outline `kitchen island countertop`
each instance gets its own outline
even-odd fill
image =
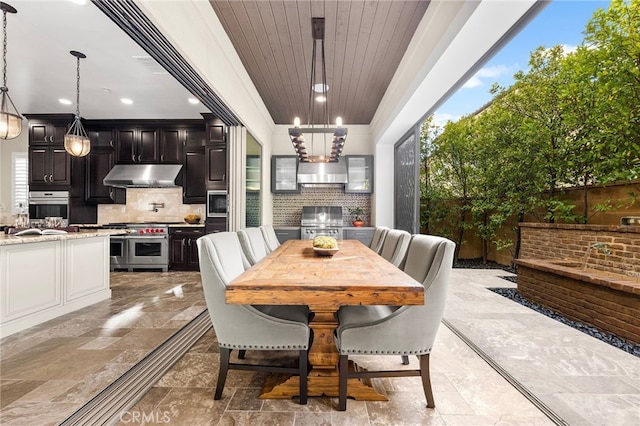
[[[59,240],[72,239],[88,238],[102,236],[119,235],[126,234],[128,230],[120,229],[100,229],[102,230],[97,230],[74,232],[70,232],[65,234],[45,235],[29,235],[21,236],[0,234],[0,246],[6,245],[30,243]]]

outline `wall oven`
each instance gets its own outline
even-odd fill
[[[207,217],[227,217],[228,207],[228,193],[224,190],[208,190],[207,193],[206,208],[207,206]]]
[[[46,217],[62,217],[62,226],[67,226],[69,217],[69,191],[29,191],[29,219],[32,224],[37,224],[44,223]]]

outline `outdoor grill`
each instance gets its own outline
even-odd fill
[[[339,240],[342,239],[343,229],[342,206],[304,206],[302,211],[301,224],[301,239],[312,239],[318,236],[330,236]]]

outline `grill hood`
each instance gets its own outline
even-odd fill
[[[346,163],[341,159],[338,160],[340,161],[331,163],[309,162],[299,162],[297,177],[298,183],[305,184],[343,184],[347,182],[347,170]]]
[[[182,186],[182,165],[172,164],[118,164],[112,168],[103,180],[103,185],[125,188],[160,188]]]

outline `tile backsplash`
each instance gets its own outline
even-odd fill
[[[200,214],[203,222],[205,218],[205,204],[182,204],[182,188],[127,188],[126,205],[117,205],[111,204],[98,206],[98,224],[125,222],[183,222],[186,215],[191,214]]]
[[[368,226],[370,224],[371,198],[369,194],[346,194],[342,188],[303,188],[299,194],[273,194],[273,226],[300,226],[301,216],[303,206],[342,206],[343,210],[343,219],[345,227],[350,225],[354,217],[349,213],[349,209],[358,206],[362,208],[365,213],[363,218]]]

